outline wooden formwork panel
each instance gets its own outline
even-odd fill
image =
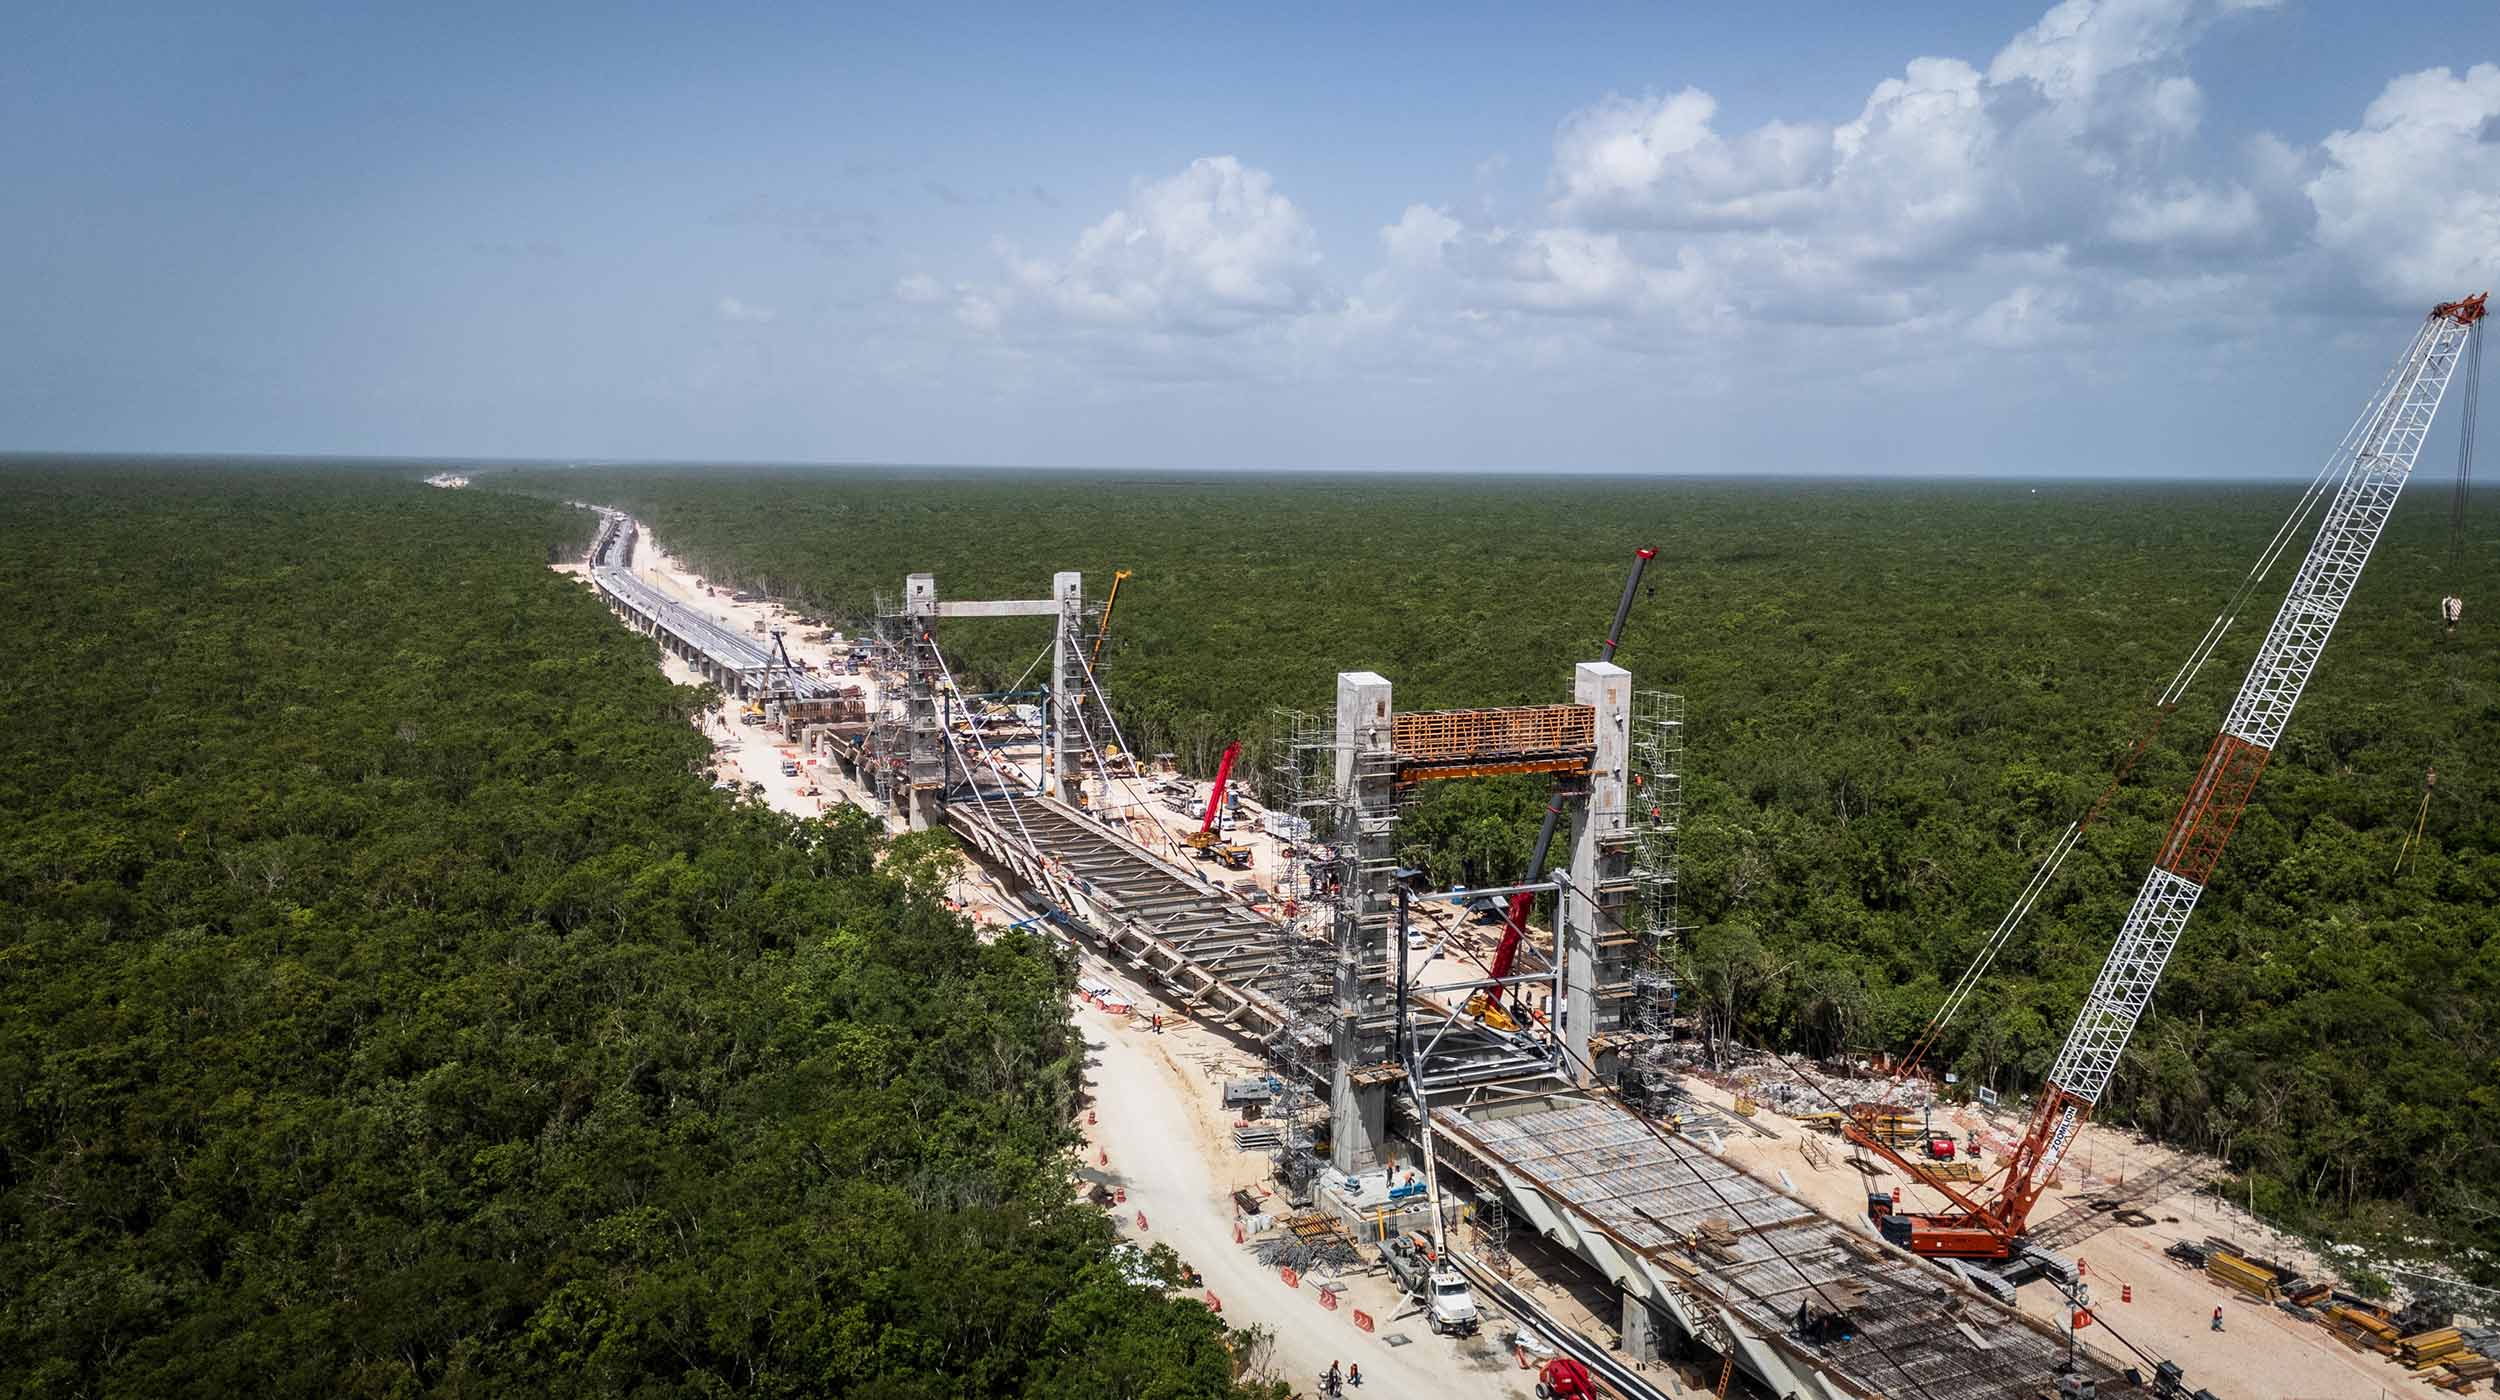
[[[1592,706],[1556,705],[1397,713],[1393,719],[1393,746],[1402,762],[1437,764],[1585,753],[1595,747],[1595,712]]]

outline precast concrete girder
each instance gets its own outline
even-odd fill
[[[1264,1045],[1282,1034],[1287,1022],[1282,1006],[1255,987],[1256,970],[1241,972],[1242,952],[1263,944],[1272,964],[1277,927],[1237,901],[1199,887],[1187,871],[1132,849],[1048,799],[1021,797],[997,810],[965,803],[947,807],[944,819],[980,853],[1067,914],[1075,930],[1110,955],[1131,963],[1170,991],[1204,1022],[1223,1026]]]

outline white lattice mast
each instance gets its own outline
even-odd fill
[[[2402,491],[2485,303],[2481,295],[2435,308],[2320,479],[2340,478],[2315,538],[2185,799],[2054,1067],[2035,1118],[2008,1171],[2004,1192],[1991,1212],[2008,1231],[2017,1231],[2083,1118],[2100,1099],[2210,876]]]

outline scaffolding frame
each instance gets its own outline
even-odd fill
[[[1334,929],[1342,897],[1336,879],[1338,813],[1332,790],[1336,742],[1333,718],[1280,707],[1270,709],[1260,802],[1283,819],[1278,885],[1281,983],[1277,993],[1291,1018],[1285,1031],[1268,1044],[1269,1055],[1288,1087],[1275,1108],[1287,1121],[1287,1131],[1272,1157],[1278,1180],[1291,1191],[1307,1192],[1321,1165],[1314,1133],[1296,1129],[1326,1116],[1326,1102],[1304,1091],[1305,1077],[1326,1084],[1336,1022]]]
[[[1624,1013],[1625,1051],[1618,1061],[1617,1088],[1646,1110],[1662,1111],[1676,1093],[1677,1074],[1668,1059],[1679,989],[1674,969],[1679,940],[1677,859],[1682,809],[1681,771],[1685,738],[1685,707],[1681,696],[1658,690],[1635,691],[1630,729],[1628,802],[1626,816],[1630,886],[1625,904],[1626,926],[1638,940],[1629,1000]]]

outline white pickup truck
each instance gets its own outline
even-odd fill
[[[1480,1328],[1481,1316],[1465,1277],[1444,1261],[1436,1260],[1428,1243],[1417,1235],[1392,1236],[1383,1247],[1383,1260],[1402,1288],[1421,1304],[1431,1330],[1438,1335],[1470,1336]]]

